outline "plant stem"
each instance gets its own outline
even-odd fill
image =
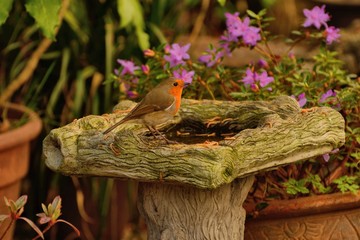
[[[49,222],[49,224],[47,226],[42,232],[44,235],[51,227],[55,224],[53,224]],[[32,239],[32,240],[36,240],[36,239],[40,238],[40,235],[37,235],[37,236]]]
[[[206,14],[209,8],[210,2],[210,0],[202,0],[201,8],[200,12],[197,17],[195,22],[194,27],[189,38],[189,42],[191,43],[195,42],[195,41],[199,35],[200,32],[204,24],[204,20],[206,16]]]
[[[11,222],[9,224],[0,238],[0,240],[2,240],[5,236],[6,234],[9,230],[13,224],[14,223],[14,219],[12,218],[11,217]]]

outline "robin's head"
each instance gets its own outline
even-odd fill
[[[167,80],[166,83],[168,90],[168,92],[174,96],[176,96],[181,97],[182,91],[185,86],[185,82],[181,79],[173,78],[171,78]]]

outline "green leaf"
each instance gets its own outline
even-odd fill
[[[57,196],[53,199],[52,204],[53,209],[60,209],[61,207],[61,197],[59,196]]]
[[[260,19],[260,16],[255,13],[254,12],[250,10],[246,10],[246,13],[253,18],[258,19]]]
[[[337,184],[337,188],[343,193],[349,191],[356,194],[360,187],[359,186],[357,183],[358,179],[359,180],[357,176],[348,176],[346,175],[334,180],[333,183]]]
[[[45,204],[41,203],[43,204],[41,204],[43,212],[47,215],[48,215],[48,212]]]
[[[35,223],[30,220],[30,219],[23,217],[18,218],[21,219],[28,223],[30,227],[32,227],[43,240],[44,238],[43,233],[41,231],[35,224]]]
[[[223,8],[224,4],[225,6],[226,0],[217,0],[217,1]]]
[[[59,23],[59,19],[58,14],[61,7],[61,0],[27,0],[25,5],[26,9],[40,27],[44,35],[52,40],[55,40],[55,30]]]
[[[5,22],[9,15],[9,13],[11,9],[13,4],[13,0],[1,0],[1,4],[2,6],[0,8],[0,26]]]
[[[355,159],[360,160],[360,152],[355,152],[357,153],[351,153],[350,155],[355,158]],[[359,138],[359,140],[360,140],[360,139]],[[360,142],[359,141],[359,143],[360,143]]]
[[[320,193],[326,193],[330,192],[331,188],[330,186],[326,187],[324,185],[321,181],[321,179],[319,175],[314,175],[310,174],[306,179],[306,181],[312,184],[314,188],[318,189]]]
[[[305,186],[307,181],[304,179],[298,180],[290,178],[288,181],[283,184],[286,188],[286,191],[288,194],[295,195],[299,193],[305,194],[309,193],[309,189],[305,188],[307,187]]]
[[[117,6],[118,13],[121,19],[120,27],[123,28],[132,25],[134,26],[136,30],[136,34],[139,42],[140,48],[143,50],[147,49],[150,47],[149,38],[148,34],[144,31],[145,25],[143,16],[142,7],[139,1],[140,0],[134,0],[130,1],[126,0],[117,0]]]
[[[139,43],[140,48],[143,50],[149,49],[150,45],[149,40],[149,35],[141,29],[138,28],[136,31],[137,36]]]
[[[25,205],[27,201],[27,197],[28,199],[27,195],[23,195],[17,199],[15,203],[17,208],[18,209],[19,209],[25,206]]]
[[[9,207],[10,207],[10,203],[8,199],[4,196],[4,201],[6,206]]]

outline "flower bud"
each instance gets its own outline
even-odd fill
[[[154,51],[151,49],[148,49],[144,50],[143,54],[144,52],[144,56],[149,57],[154,57],[155,55],[155,51]]]
[[[145,75],[149,75],[150,71],[150,67],[147,65],[141,65],[141,69]]]

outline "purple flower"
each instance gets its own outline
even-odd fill
[[[323,154],[322,156],[325,162],[328,162],[330,158],[330,154],[334,154],[340,151],[339,150],[338,148],[337,148],[333,150],[329,153]]]
[[[261,35],[259,34],[260,30],[259,28],[250,26],[252,27],[249,27],[246,32],[244,32],[243,37],[243,39],[244,43],[253,46],[255,46],[258,41],[261,40]]]
[[[170,49],[168,51],[170,55],[165,55],[164,58],[166,61],[170,63],[170,67],[173,67],[181,64],[182,65],[184,64],[184,60],[186,60],[190,58],[189,54],[186,52],[188,51],[190,47],[190,43],[186,45],[181,47],[180,45],[175,43],[176,44],[172,44]]]
[[[250,19],[249,17],[245,17],[242,21],[239,17],[239,13],[235,12],[237,13],[232,14],[228,13],[225,13],[226,18],[226,22],[228,35],[223,36],[221,40],[225,40],[225,42],[236,42],[238,41],[238,37],[242,37],[244,43],[253,46],[255,46],[257,42],[261,39],[261,37],[259,33],[261,29],[254,27],[250,26]]]
[[[233,14],[227,12],[226,14],[225,12],[226,23],[227,27],[234,25],[236,25],[240,19],[239,16],[239,12],[236,12]]]
[[[227,33],[226,33],[220,37],[220,46],[224,49],[225,53],[229,56],[231,56],[230,43],[232,42],[236,42],[239,40],[236,38],[234,38]]]
[[[139,67],[135,65],[132,61],[119,59],[117,61],[123,68],[123,69],[120,74],[120,75],[124,76],[122,75],[129,74],[134,74],[134,71],[139,69]],[[118,76],[119,75],[119,71],[115,71],[115,74],[116,72]]]
[[[299,94],[297,98],[293,95],[291,96],[294,98],[298,101],[298,103],[301,108],[307,103],[307,101],[305,93],[300,93],[302,94]]]
[[[327,26],[326,22],[329,21],[330,17],[326,12],[325,14],[325,5],[324,5],[320,8],[319,6],[315,6],[314,8],[310,10],[308,9],[304,9],[303,12],[306,18],[306,19],[303,25],[304,27],[308,27],[312,25],[314,25],[318,30],[323,24],[326,28]]]
[[[253,72],[249,67],[246,71],[246,75],[245,76],[241,81],[246,85],[250,85],[250,86],[258,82],[259,82],[260,87],[262,87],[262,88],[266,86],[270,83],[274,81],[274,79],[273,77],[269,77],[266,71],[263,71],[263,72],[259,74],[255,72]]]
[[[189,71],[189,72],[184,69],[178,69],[173,72],[173,76],[176,78],[182,79],[185,83],[191,84],[193,79],[193,77],[195,73],[194,71]]]
[[[329,45],[333,43],[334,41],[338,41],[338,39],[340,36],[339,31],[341,30],[332,26],[329,26],[329,27],[325,29],[326,41],[327,44]]]
[[[205,52],[208,53],[199,57],[199,61],[206,64],[207,67],[211,67],[217,63],[219,59],[223,57],[224,55],[224,51],[222,51],[214,49],[209,49]]]
[[[336,96],[336,92],[335,92],[331,89],[326,92],[327,93],[322,94],[322,95],[319,101],[321,103],[325,102],[329,97],[334,97]]]
[[[231,22],[231,24],[227,24],[227,29],[229,33],[230,36],[232,36],[232,38],[236,38],[242,36],[248,31],[250,22],[250,18],[248,17],[244,18],[243,22],[238,16],[237,19]]]
[[[269,68],[269,65],[267,61],[263,59],[259,59],[257,64],[259,64],[257,65],[261,68],[265,68],[265,69]]]
[[[274,78],[273,77],[269,77],[266,71],[263,71],[262,73],[257,76],[257,80],[258,80],[261,87],[265,87],[266,86],[270,83],[274,81]]]
[[[325,162],[328,162],[330,158],[330,156],[327,152],[327,154],[323,154],[322,156]]]
[[[250,85],[254,84],[257,77],[257,73],[252,71],[249,67],[246,71],[246,75],[245,76],[241,81],[246,85]]]
[[[125,93],[128,98],[133,99],[137,97],[138,97],[138,93],[135,91],[131,90],[130,91],[131,87],[129,83],[124,83],[124,89]],[[138,79],[136,78],[131,82],[136,83],[138,82]]]

